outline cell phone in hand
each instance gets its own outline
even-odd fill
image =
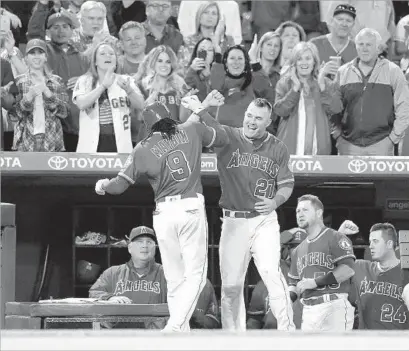
[[[197,57],[202,59],[205,60],[206,60],[207,56],[207,51],[205,50],[200,50],[197,55]]]

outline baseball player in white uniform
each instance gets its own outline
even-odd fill
[[[219,175],[222,192],[220,204],[223,210],[223,222],[220,243],[220,263],[222,282],[221,308],[223,329],[234,331],[242,331],[246,329],[246,315],[243,290],[246,273],[251,257],[253,257],[258,270],[267,288],[271,309],[277,320],[278,330],[295,330],[292,306],[286,281],[280,270],[280,228],[275,210],[290,197],[294,184],[293,175],[288,166],[289,156],[286,145],[265,130],[271,123],[272,106],[266,99],[255,99],[246,110],[242,128],[224,127],[231,142],[220,148],[214,148],[217,154]]]

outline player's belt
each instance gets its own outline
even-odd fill
[[[325,295],[302,300],[302,304],[308,306],[313,306],[327,302],[337,300],[339,299],[339,296],[335,294],[325,294]]]
[[[233,218],[241,218],[248,219],[256,217],[260,215],[260,213],[256,211],[235,211],[227,210],[223,209],[223,211],[224,217]]]
[[[164,197],[156,201],[156,203],[160,203],[177,201],[180,200],[190,198],[196,198],[198,197],[197,194],[184,194],[180,195],[170,196]]]

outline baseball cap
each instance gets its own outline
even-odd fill
[[[341,13],[346,13],[350,15],[355,19],[356,17],[356,10],[354,6],[347,4],[340,4],[335,8],[333,16],[335,16]]]
[[[64,13],[63,13],[60,12],[52,14],[48,19],[47,24],[47,29],[48,29],[57,22],[60,21],[64,21],[73,28],[74,26],[71,18]]]
[[[146,236],[151,238],[152,239],[156,242],[157,241],[156,236],[154,230],[148,227],[144,226],[138,226],[140,227],[133,228],[130,233],[129,237],[127,238],[129,242],[131,242],[135,240],[137,238],[142,236]]]
[[[46,42],[40,39],[32,39],[27,43],[26,50],[26,54],[30,52],[32,50],[36,48],[43,50],[46,54],[47,52]]]
[[[283,231],[280,236],[280,241],[281,245],[299,245],[303,240],[307,238],[307,232],[304,230],[300,228],[291,228],[293,229]]]

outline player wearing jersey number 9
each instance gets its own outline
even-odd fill
[[[289,156],[286,146],[280,141],[265,130],[271,123],[272,106],[266,99],[255,99],[246,110],[242,128],[225,127],[231,143],[219,148],[215,148],[222,194],[220,205],[223,210],[223,220],[220,244],[220,265],[222,280],[221,313],[223,330],[242,331],[246,329],[246,315],[243,290],[245,277],[249,262],[252,256],[268,291],[271,309],[277,320],[278,330],[295,330],[292,307],[286,281],[280,270],[280,229],[275,210],[287,200],[292,192],[294,184],[293,175],[288,166]]]
[[[165,105],[156,102],[146,107],[142,114],[149,131],[149,136],[137,145],[116,178],[97,181],[95,189],[98,194],[121,194],[143,174],[147,175],[154,192],[156,207],[154,212],[153,223],[157,238],[167,285],[168,294],[167,298],[170,316],[164,331],[169,332],[190,331],[189,322],[201,292],[206,283],[207,271],[207,224],[201,180],[201,155],[203,147],[222,146],[228,143],[228,137],[222,126],[204,110],[208,106],[218,106],[223,102],[218,99],[216,93],[212,92],[202,104],[192,96],[181,99],[184,106],[199,116],[199,123],[189,120],[182,124],[174,121]]]

